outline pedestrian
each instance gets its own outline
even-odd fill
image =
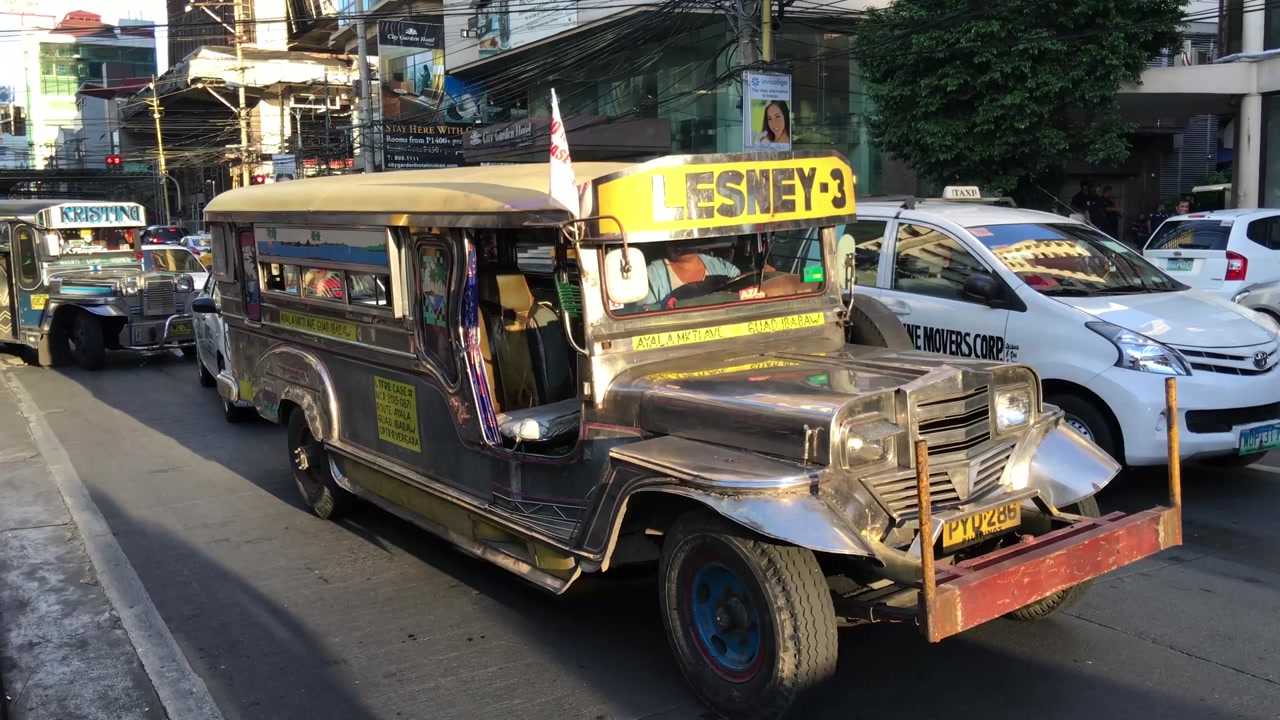
[[[1146,237],[1149,238],[1163,222],[1170,217],[1165,204],[1162,200],[1152,214],[1147,218],[1146,227]]]
[[[1185,198],[1180,199],[1176,207],[1175,215],[1185,215],[1191,213],[1191,203],[1190,198]]]
[[[1114,192],[1112,186],[1107,185],[1103,188],[1100,198],[1100,205],[1102,224],[1098,226],[1113,238],[1119,239],[1122,210],[1116,205]]]
[[[1103,232],[1107,232],[1108,222],[1107,215],[1105,211],[1105,202],[1099,186],[1095,184],[1091,187],[1091,192],[1087,204],[1088,216],[1090,223]]]
[[[1086,179],[1080,182],[1080,191],[1071,198],[1070,205],[1073,212],[1088,217],[1088,205],[1092,187],[1092,182]]]

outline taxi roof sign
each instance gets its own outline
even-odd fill
[[[980,188],[976,186],[946,186],[943,190],[943,199],[948,200],[981,200],[982,196]]]

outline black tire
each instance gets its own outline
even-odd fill
[[[208,371],[201,360],[197,356],[196,363],[199,374],[199,382],[201,387],[211,388],[216,386],[216,377]]]
[[[682,672],[702,701],[721,717],[745,720],[771,720],[782,716],[800,695],[814,688],[834,674],[838,648],[837,625],[831,596],[823,573],[812,551],[768,542],[720,518],[704,512],[692,512],[678,519],[665,536],[660,567],[661,608],[667,635]],[[717,586],[721,602],[696,601],[697,595],[710,592]],[[721,586],[707,574],[734,579]],[[722,622],[732,622],[738,633],[724,627]]]
[[[1056,593],[1007,614],[1009,618],[1021,621],[1031,621],[1044,619],[1067,609],[1079,602],[1092,586],[1094,581],[1089,580]],[[1093,518],[1100,517],[1100,511],[1095,497],[1091,496],[1073,505],[1060,509],[1064,512]]]
[[[877,299],[859,295],[854,297],[854,305],[846,326],[846,341],[851,344],[899,350],[913,350],[914,346],[904,326],[895,314]]]
[[[49,332],[42,335],[37,347],[37,361],[38,365],[51,368],[60,367],[70,364],[73,356],[70,341],[65,329],[56,324]]]
[[[197,356],[196,348],[195,345],[183,345],[179,347],[180,354],[184,357],[189,358]]]
[[[337,520],[347,513],[355,502],[355,498],[336,484],[329,466],[328,454],[322,443],[314,438],[303,411],[296,408],[289,414],[287,434],[289,457],[296,485],[307,507],[321,519]]]
[[[80,311],[75,318],[72,335],[78,364],[86,371],[96,371],[102,369],[106,363],[106,351],[102,324],[97,317],[87,312]]]
[[[1200,464],[1217,468],[1228,469],[1245,468],[1261,460],[1268,453],[1264,452],[1245,455],[1231,455],[1207,458],[1201,461]]]
[[[1107,413],[1096,406],[1092,401],[1074,394],[1059,393],[1047,397],[1045,402],[1059,407],[1063,410],[1068,424],[1097,445],[1115,460],[1123,465],[1122,449]]]

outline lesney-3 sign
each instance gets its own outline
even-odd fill
[[[628,235],[663,234],[681,235],[704,234],[697,231],[721,229],[726,233],[762,224],[798,222],[821,224],[823,220],[850,219],[855,215],[854,176],[845,159],[835,154],[814,156],[784,154],[776,159],[655,167],[597,181],[599,215],[618,217]]]

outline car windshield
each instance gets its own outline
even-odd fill
[[[149,263],[152,268],[158,270],[179,273],[203,273],[207,272],[206,268],[202,265],[196,256],[186,249],[175,248],[173,249],[154,249],[149,251]]]
[[[980,241],[1008,268],[1035,290],[1047,295],[1073,296],[1165,292],[1184,289],[1183,285],[1156,268],[1139,255],[1117,241],[1086,225],[1071,223],[974,226],[967,229]]]
[[[82,228],[80,229],[66,229],[57,231],[61,239],[61,253],[66,254],[76,254],[131,250],[134,244],[135,230],[131,228]]]
[[[648,296],[639,302],[625,305],[610,303],[610,311],[619,317],[715,306],[822,292],[825,279],[821,234],[810,228],[791,231],[701,239],[654,242],[633,245],[645,255],[649,288]]]
[[[1146,250],[1226,250],[1233,223],[1230,219],[1192,219],[1190,220],[1174,220],[1163,223],[1146,246]]]

